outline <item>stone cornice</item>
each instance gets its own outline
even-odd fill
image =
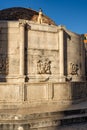
[[[19,26],[23,26],[23,28],[26,24],[27,23],[26,20],[24,20],[20,19],[19,22]]]
[[[58,25],[60,26],[57,26],[58,31],[62,30],[65,31],[66,29],[66,27],[62,25]]]

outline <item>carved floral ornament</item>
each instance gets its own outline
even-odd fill
[[[37,73],[40,74],[51,74],[51,61],[47,58],[45,59],[41,59],[37,61]]]

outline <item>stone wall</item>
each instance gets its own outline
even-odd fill
[[[61,105],[62,103],[67,105],[73,103],[71,102],[77,103],[79,101],[85,100],[86,98],[87,92],[87,88],[86,90],[87,83],[85,82],[74,82],[70,83],[27,83],[23,84],[23,83],[18,84],[6,83],[1,83],[0,86],[0,93],[1,91],[0,98],[0,109],[3,108],[9,108],[11,104],[12,109],[13,108],[15,108],[15,105],[20,108],[26,108],[30,106],[32,106],[36,104],[38,107],[38,105],[46,103],[47,104],[51,104],[56,103]]]
[[[1,72],[0,73],[0,78],[4,78],[4,81],[8,80],[6,78],[7,74],[8,76],[10,75],[15,76],[16,74],[16,77],[19,73],[19,65],[20,67],[19,62],[19,24],[16,22],[0,22],[0,58],[3,62],[1,63],[0,61],[1,67],[1,68],[4,72],[5,73]],[[5,66],[4,68],[2,67]]]
[[[66,58],[67,56],[66,60],[67,64],[66,63],[67,71],[68,76],[69,76],[71,77],[73,81],[77,81],[84,80],[85,76],[85,49],[84,44],[82,40],[82,37],[80,35],[73,33],[69,31],[68,30],[66,35],[65,35],[67,40],[65,40],[66,48],[67,52],[66,53]]]
[[[0,81],[3,82],[7,82],[4,84],[0,84],[0,88],[2,93],[0,97],[1,102],[6,103],[26,102],[31,104],[35,103],[39,103],[46,102],[44,103],[53,102],[72,102],[75,100],[82,100],[86,98],[86,83],[84,82],[79,82],[82,81],[82,75],[84,78],[85,67],[84,48],[83,44],[82,43],[80,35],[67,31],[64,27],[44,24],[40,24],[29,21],[23,20],[13,22],[11,21],[5,22],[7,21],[1,21],[0,24],[0,51]],[[67,81],[80,81],[75,84],[66,82]]]
[[[9,21],[8,22],[4,21],[0,22],[0,49],[0,53],[1,69],[0,76],[1,81],[7,81],[11,82],[13,79],[13,83],[16,80],[18,82],[22,81],[23,82],[25,81],[25,77],[27,77],[26,81],[35,82],[43,81],[47,80],[56,82],[61,81],[65,81],[66,77],[70,77],[75,81],[79,80],[80,81],[85,75],[85,59],[84,48],[83,44],[81,40],[81,36],[66,30],[65,28],[61,26],[56,27],[58,26],[43,24],[39,24],[23,20],[20,20],[15,22]]]
[[[4,75],[1,71],[0,78],[1,76],[1,81],[5,81],[14,82],[15,80],[18,82],[23,80],[21,80],[26,74],[29,79],[35,78],[33,79],[36,80],[41,76],[40,74],[42,74],[42,77],[41,79],[45,80],[46,79],[50,77],[48,76],[55,77],[59,77],[57,76],[59,73],[59,55],[58,44],[59,46],[58,39],[58,35],[57,28],[54,26],[40,25],[39,24],[39,29],[37,24],[29,23],[29,25],[25,23],[18,22],[14,22],[8,21],[10,22],[0,22],[0,39],[1,57],[5,59],[2,59],[8,62],[4,63],[5,65]],[[40,66],[42,67],[42,71],[40,67],[39,67],[41,63],[42,63],[44,67]],[[46,78],[43,79],[43,76],[44,77]]]

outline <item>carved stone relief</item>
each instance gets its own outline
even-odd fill
[[[46,59],[42,59],[38,60],[37,65],[37,73],[40,74],[51,74],[51,62],[47,57]]]
[[[78,75],[79,65],[74,63],[70,63],[70,74],[74,75]]]
[[[4,55],[0,55],[0,74],[8,74],[8,58]]]

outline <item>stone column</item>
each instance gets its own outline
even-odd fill
[[[25,62],[24,55],[24,50],[25,46],[24,48],[25,40],[25,24],[24,23],[20,23],[20,76],[24,76],[24,60]]]
[[[85,80],[86,79],[85,74],[86,70],[85,69],[85,64],[86,66],[85,61],[86,63],[85,58],[86,60],[85,56],[86,56],[85,51],[85,47],[82,36],[81,38],[81,42],[80,40],[81,44],[80,42],[81,50],[81,65],[82,63],[80,70],[81,68],[81,72],[82,80]]]
[[[61,26],[60,25],[59,32],[59,75],[60,73],[59,81],[65,81],[64,74],[64,32]]]

